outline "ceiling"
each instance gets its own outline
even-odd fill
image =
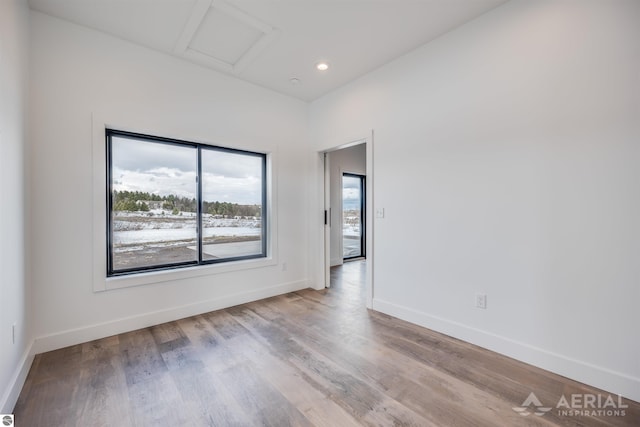
[[[311,101],[422,45],[501,4],[507,0],[28,0],[32,9],[119,37],[237,77],[244,80],[305,101]],[[330,65],[328,70],[321,72],[314,67],[322,60]]]

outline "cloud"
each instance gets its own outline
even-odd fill
[[[124,170],[141,171],[148,171],[155,168],[164,167],[171,169],[176,169],[184,172],[191,171],[195,171],[195,167],[197,151],[194,147],[165,143],[143,141],[135,139],[112,136],[112,164]]]
[[[172,194],[182,197],[195,198],[197,193],[196,177],[197,157],[197,150],[193,147],[142,141],[128,138],[112,137],[112,155],[113,185],[115,190],[141,191],[164,196]],[[202,153],[202,163],[203,197],[204,201],[222,201],[241,204],[262,204],[262,157],[242,154],[222,150],[203,148]]]
[[[240,178],[226,177],[205,172],[203,175],[203,184],[202,188],[204,201],[222,201],[243,204],[261,204],[262,192],[261,181],[254,177],[244,179]]]
[[[163,196],[173,194],[182,197],[195,198],[197,189],[196,186],[196,176],[195,171],[189,172],[183,172],[177,169],[173,169],[173,176],[163,175],[156,175],[150,171],[124,170],[114,168],[114,175],[121,177],[116,181],[114,181],[114,189],[120,191],[137,191],[146,192]]]
[[[202,166],[203,172],[207,172],[213,174],[230,178],[260,178],[262,161],[262,157],[220,150],[208,149],[202,149]]]
[[[359,200],[361,196],[360,193],[360,185],[361,181],[359,177],[343,176],[343,189],[342,191],[344,200]]]
[[[343,189],[343,200],[359,200],[360,198],[360,191],[357,189]]]

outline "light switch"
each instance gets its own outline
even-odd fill
[[[384,208],[377,208],[375,214],[376,218],[384,218]]]

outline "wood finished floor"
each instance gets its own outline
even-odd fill
[[[364,262],[353,262],[332,270],[332,288],[324,291],[305,290],[37,355],[15,409],[16,426],[289,426],[543,426],[640,426],[640,404],[626,400],[625,417],[574,417],[558,415],[555,409],[540,417],[533,415],[523,417],[514,411],[532,391],[546,406],[554,406],[560,396],[575,393],[608,394],[497,354],[364,308]]]

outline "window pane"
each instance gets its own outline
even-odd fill
[[[111,218],[112,268],[114,272],[197,261],[197,190],[196,177],[197,151],[195,147],[144,141],[137,139],[113,135],[111,139],[111,201],[112,211]]]
[[[263,190],[264,156],[250,154],[203,148],[201,153],[202,169],[202,193],[203,205],[202,209],[203,239],[203,260],[211,260],[252,256],[264,254],[263,248],[264,232],[262,228],[263,205]]]
[[[343,174],[343,186],[342,190],[343,202],[343,259],[363,256],[363,217],[362,213],[363,203],[363,178],[358,176]]]

